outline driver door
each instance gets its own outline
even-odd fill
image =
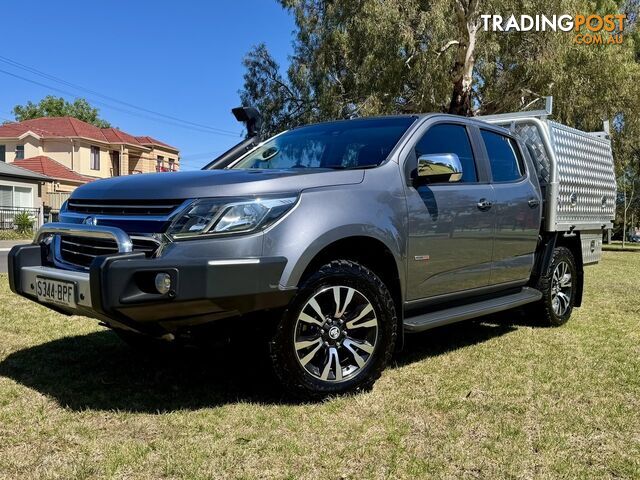
[[[412,172],[412,186],[407,188],[408,215],[408,262],[407,301],[416,300],[489,286],[496,221],[495,209],[491,206],[495,202],[493,188],[488,181],[486,168],[479,162],[482,157],[472,143],[473,127],[447,119],[446,122],[431,122],[419,135],[406,158],[410,165],[417,165],[417,160],[421,155],[456,154],[462,166],[462,178],[456,182],[437,180],[433,182],[418,176],[416,170]]]

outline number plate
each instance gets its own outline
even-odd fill
[[[36,292],[38,299],[42,302],[52,303],[75,308],[76,306],[75,287],[74,283],[62,281],[41,277],[36,277]]]

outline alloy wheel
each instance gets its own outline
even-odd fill
[[[551,303],[554,313],[561,318],[568,310],[571,304],[572,286],[572,276],[570,267],[568,263],[564,261],[560,261],[556,266],[553,273],[551,289]]]
[[[323,289],[313,295],[306,303],[299,313],[294,331],[294,347],[298,361],[307,372],[318,379],[331,382],[340,382],[353,378],[368,364],[375,350],[378,337],[378,320],[374,307],[364,294],[350,286],[331,286]]]

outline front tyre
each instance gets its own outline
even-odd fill
[[[568,321],[571,315],[575,302],[577,278],[577,270],[575,260],[571,251],[565,247],[556,247],[553,252],[551,261],[547,270],[538,282],[537,288],[544,294],[540,304],[544,324],[550,326],[558,326],[562,325]]]
[[[394,304],[388,289],[378,276],[365,267],[352,261],[338,260],[326,264],[304,281],[283,316],[270,343],[270,350],[274,370],[284,387],[296,396],[309,399],[317,399],[329,395],[370,389],[378,378],[389,360],[394,348],[397,331],[397,320]]]

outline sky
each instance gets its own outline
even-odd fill
[[[12,110],[15,105],[38,101],[46,95],[62,96],[71,101],[76,97],[83,97],[100,109],[100,116],[122,130],[135,135],[148,135],[180,148],[183,170],[197,169],[242,139],[243,129],[229,111],[240,104],[238,91],[242,88],[244,68],[241,59],[256,44],[264,42],[284,71],[291,49],[293,18],[274,0],[243,0],[221,1],[111,0],[107,1],[35,0],[30,2],[3,0],[3,19],[14,19],[3,23],[3,40],[0,44],[0,121],[13,120]],[[162,118],[147,111],[161,113]]]

